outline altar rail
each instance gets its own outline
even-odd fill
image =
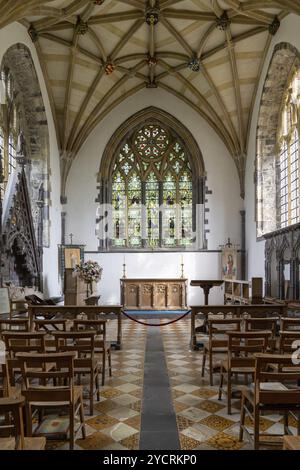
[[[225,318],[228,316],[240,318],[246,316],[257,318],[262,317],[275,317],[273,316],[283,317],[288,315],[288,305],[276,305],[275,304],[269,305],[264,304],[254,305],[241,305],[229,305],[207,306],[191,306],[191,345],[192,349],[197,349],[196,330],[196,318],[199,317],[199,319],[204,320],[204,332],[206,328],[207,321],[210,315],[221,315]]]
[[[117,318],[117,335],[116,348],[121,349],[122,333],[122,306],[120,305],[76,306],[48,306],[30,305],[28,308],[28,312],[30,329],[33,330],[35,318],[40,316],[47,317],[74,320],[81,314],[86,315],[88,319],[101,319],[105,316],[105,319],[113,319]]]

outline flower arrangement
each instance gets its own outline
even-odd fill
[[[95,282],[99,282],[101,278],[103,269],[100,266],[97,262],[91,260],[87,260],[89,261],[78,263],[73,270],[75,274],[87,284],[87,297],[88,295],[88,288],[90,285],[91,295],[92,293],[92,283]]]

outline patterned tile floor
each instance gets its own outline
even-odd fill
[[[208,373],[207,369],[203,379],[201,378],[202,360],[202,353],[198,351],[191,351],[189,347],[190,337],[190,320],[186,319],[161,329],[164,344],[169,376],[172,390],[173,404],[176,414],[180,441],[182,450],[252,450],[252,444],[245,439],[243,443],[238,441],[240,414],[240,399],[232,399],[233,410],[231,415],[227,415],[226,399],[218,400],[219,373],[214,374],[214,386],[209,386]],[[261,418],[261,430],[266,431],[271,434],[283,433],[283,421],[281,415],[267,415]],[[291,430],[296,434],[296,422],[291,422]],[[251,430],[251,423],[249,418],[246,422],[249,430]]]
[[[113,375],[112,379],[107,374],[105,386],[100,388],[100,402],[95,402],[93,417],[88,414],[88,401],[84,402],[86,413],[85,417],[87,438],[76,440],[75,449],[80,450],[126,450],[130,449],[134,450],[139,448],[141,405],[143,390],[144,359],[146,340],[146,327],[130,321],[123,320],[123,328],[122,351],[112,350],[112,363]],[[69,444],[63,441],[47,440],[47,449],[69,449]],[[116,321],[109,321],[107,334],[109,340],[114,341],[116,336]]]
[[[253,448],[248,441],[238,442],[240,411],[238,398],[232,401],[233,411],[231,415],[227,415],[225,398],[218,402],[218,374],[215,374],[215,386],[209,387],[207,370],[204,379],[201,378],[202,352],[198,351],[191,351],[189,347],[190,335],[190,320],[186,319],[166,327],[160,327],[163,340],[179,436],[182,450],[243,450]],[[105,387],[101,387],[101,401],[96,403],[93,417],[88,415],[88,402],[84,403],[87,409],[86,420],[87,439],[76,441],[76,449],[96,450],[135,450],[139,449],[139,444],[143,387],[144,361],[147,331],[147,327],[128,320],[123,320],[123,347],[121,351],[113,351],[113,378],[107,378]],[[283,429],[282,415],[267,415],[262,418],[262,429],[270,433],[282,433]],[[63,441],[47,440],[48,449],[68,449],[68,445]],[[111,321],[108,330],[109,339],[115,340],[115,322]],[[294,426],[292,432],[297,433]]]

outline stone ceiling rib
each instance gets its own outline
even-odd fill
[[[226,31],[226,37],[228,48],[227,46],[231,69],[234,86],[237,114],[238,115],[239,135],[242,155],[245,151],[245,135],[243,118],[242,105],[241,93],[240,84],[238,78],[238,73],[234,45],[232,41],[232,37],[231,32],[229,27]]]
[[[182,100],[194,109],[209,123],[222,139],[234,159],[243,187],[243,171],[253,107],[264,62],[273,36],[276,32],[282,19],[291,12],[300,14],[300,0],[263,1],[255,0],[149,0],[104,0],[101,5],[90,0],[0,0],[0,28],[14,21],[19,21],[27,28],[31,38],[35,43],[48,91],[62,156],[63,177],[62,182],[63,188],[73,160],[94,126],[125,99],[145,87],[152,88],[158,87]]]

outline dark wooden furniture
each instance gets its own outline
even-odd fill
[[[3,332],[3,337],[7,354],[7,363],[9,375],[9,380],[11,385],[15,386],[15,382],[16,375],[20,375],[20,364],[18,358],[16,357],[19,352],[36,353],[45,353],[46,349],[45,338],[46,332]]]
[[[206,358],[208,355],[209,363],[209,369],[210,385],[213,386],[213,375],[214,369],[213,360],[213,356],[217,354],[222,354],[227,353],[228,339],[226,335],[227,331],[240,331],[241,327],[241,321],[240,317],[235,319],[224,319],[208,320],[208,328],[209,338],[208,342],[204,346],[202,365],[202,377],[204,377]]]
[[[300,413],[300,386],[299,388],[300,375],[299,366],[293,363],[291,355],[257,354],[255,360],[255,375],[254,386],[250,387],[244,388],[242,392],[242,399],[239,440],[242,441],[244,430],[249,435],[245,421],[245,415],[251,416],[254,426],[253,440],[255,450],[259,449],[261,443],[259,429],[261,412],[267,411],[280,412],[284,412],[284,434],[290,434],[288,422],[288,414],[291,412],[298,417],[298,436],[300,431],[299,419]],[[274,438],[274,433],[271,438]]]
[[[95,340],[95,355],[101,354],[102,358],[102,386],[106,385],[105,384],[106,366],[106,357],[108,362],[109,375],[112,376],[111,348],[111,343],[106,340],[106,320],[74,320],[73,325],[74,331],[91,330],[95,331],[96,335]]]
[[[32,426],[33,414],[36,410],[51,409],[65,409],[69,414],[69,439],[70,449],[74,449],[75,439],[76,435],[81,431],[83,440],[86,436],[84,417],[84,412],[82,390],[82,386],[74,386],[74,375],[75,371],[74,364],[75,352],[64,352],[66,353],[37,354],[19,353],[18,358],[21,368],[24,386],[22,393],[25,397],[26,401],[26,424],[28,437],[32,435]],[[39,434],[39,424],[35,432]],[[41,387],[39,383],[48,385]],[[78,417],[79,423],[75,423]]]
[[[121,284],[121,302],[125,309],[140,310],[185,310],[187,307],[187,279],[182,278],[174,279],[131,279],[123,278],[120,280]]]
[[[117,349],[121,349],[122,335],[122,305],[110,305],[88,306],[42,306],[30,305],[28,308],[28,312],[30,324],[30,328],[33,330],[34,326],[34,321],[36,318],[41,316],[45,318],[58,319],[68,319],[72,320],[85,318],[78,318],[83,315],[87,317],[87,319],[100,319],[104,320],[111,319],[117,319],[117,337],[116,342],[112,342],[112,345]]]
[[[226,392],[227,396],[227,414],[231,414],[231,404],[233,388],[232,386],[233,376],[237,377],[242,374],[247,379],[248,375],[253,377],[255,372],[255,353],[266,353],[271,335],[271,332],[265,331],[266,332],[260,331],[258,332],[228,332],[228,355],[226,360],[222,362],[220,372],[219,399],[221,401],[223,392]],[[224,380],[226,384],[226,391],[224,385]]]
[[[95,356],[95,330],[91,331],[61,332],[57,331],[53,333],[55,340],[56,348],[56,352],[60,353],[65,352],[75,352],[76,354],[74,361],[74,373],[79,379],[82,375],[90,377],[89,386],[90,415],[93,415],[94,409],[94,396],[96,392],[97,401],[100,401],[100,395],[99,376],[101,372],[101,366],[98,360]]]
[[[190,283],[191,286],[197,286],[202,288],[204,293],[205,301],[205,305],[208,305],[209,303],[209,295],[210,291],[213,287],[217,287],[222,285],[224,282],[224,280],[192,280]]]
[[[287,306],[283,304],[277,305],[273,304],[269,305],[264,304],[254,305],[229,305],[207,306],[191,306],[191,347],[196,350],[198,349],[197,340],[197,335],[196,320],[199,319],[203,321],[206,328],[208,318],[218,315],[219,318],[244,317],[285,317],[287,314]]]
[[[225,290],[224,297],[224,303],[232,303],[259,304],[263,303],[263,278],[259,277],[253,277],[250,281],[236,280],[225,280],[224,283]]]

